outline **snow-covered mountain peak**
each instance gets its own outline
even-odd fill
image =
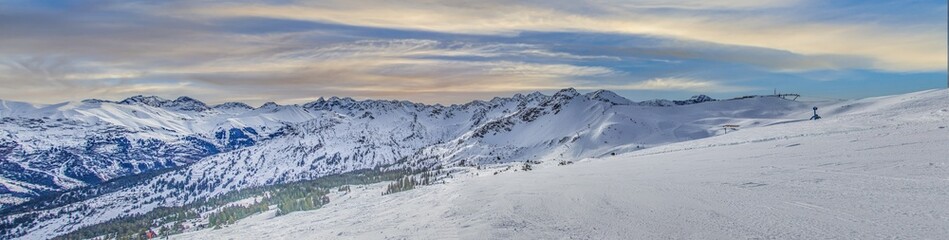
[[[84,99],[86,100],[82,100],[81,103],[89,104],[93,104],[110,103],[114,103],[113,101],[98,99]]]
[[[696,95],[691,97],[690,99],[681,101],[673,101],[678,105],[683,105],[700,103],[713,101],[717,101],[717,100],[708,96],[703,94],[704,95]]]
[[[527,95],[527,98],[532,98],[530,99],[539,98],[545,97],[547,96],[538,91],[535,91]]]
[[[576,89],[572,88],[566,88],[560,90],[553,95],[554,98],[572,98],[580,95],[580,94]]]
[[[148,96],[139,95],[130,97],[118,102],[119,104],[132,105],[144,105],[159,108],[188,111],[196,111],[198,112],[212,109],[204,103],[198,100],[184,96],[178,98],[174,100],[170,100],[155,96]]]
[[[634,103],[630,100],[623,97],[611,91],[601,89],[596,91],[585,94],[586,97],[592,100],[595,100],[610,103],[614,105],[630,105]]]
[[[326,101],[335,102],[344,102],[348,103],[355,102],[355,100],[349,97],[342,97],[332,96]]]
[[[488,101],[491,103],[492,103],[496,104],[504,101],[515,100],[520,100],[519,97],[518,99],[516,94],[514,97],[510,98],[495,97]]]
[[[266,102],[257,109],[274,109],[280,107],[280,105],[279,105],[274,102]]]
[[[706,95],[696,95],[686,100],[676,100],[658,99],[643,101],[638,103],[638,105],[645,106],[650,106],[663,107],[674,106],[695,104],[708,102],[719,101],[719,100],[710,97]]]
[[[315,101],[309,102],[302,105],[302,109],[313,110],[337,110],[352,113],[355,111],[367,110],[373,108],[387,109],[401,102],[395,101],[373,100],[364,100],[358,101],[348,97],[338,97],[334,96],[327,99],[321,97]]]
[[[224,102],[226,103],[219,104],[214,106],[213,108],[218,109],[239,109],[251,110],[255,109],[251,106],[244,103],[238,102]]]
[[[341,105],[351,105],[357,102],[357,101],[349,97],[341,97],[343,98],[335,97],[336,96],[330,98],[331,103],[332,102],[336,102]]]
[[[171,106],[182,110],[195,111],[205,111],[211,109],[206,104],[200,101],[186,96],[182,96],[173,101]]]
[[[137,104],[145,105],[155,107],[161,107],[171,101],[157,96],[151,96],[137,95],[125,99],[119,102],[120,104],[124,104],[128,105]]]
[[[644,106],[665,107],[670,106],[674,106],[676,105],[673,101],[664,99],[654,99],[652,100],[648,100],[640,102],[636,105]]]

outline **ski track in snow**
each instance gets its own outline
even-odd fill
[[[945,89],[849,102],[823,107],[834,112],[817,121],[791,121],[698,140],[670,144],[610,157],[589,158],[572,165],[558,166],[550,160],[529,172],[509,171],[493,175],[497,169],[474,170],[454,178],[450,182],[384,196],[379,196],[386,184],[353,187],[351,194],[333,193],[330,204],[321,209],[294,213],[274,218],[272,213],[258,215],[219,230],[204,230],[172,236],[172,239],[640,239],[944,239],[949,237],[949,140],[949,99]]]

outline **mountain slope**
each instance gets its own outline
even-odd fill
[[[949,235],[949,209],[943,207],[949,196],[949,162],[945,162],[949,148],[949,94],[943,89],[820,105],[824,119],[817,121],[787,121],[698,140],[674,143],[619,155],[588,159],[572,165],[558,166],[554,163],[536,165],[533,171],[503,171],[504,165],[457,175],[450,182],[390,195],[378,196],[385,186],[381,184],[357,188],[352,192],[338,192],[332,195],[333,202],[321,209],[275,217],[270,213],[254,216],[219,230],[205,230],[173,236],[172,239],[222,239],[246,237],[286,239],[298,238],[409,239],[512,239],[587,238],[602,239],[663,238],[735,239],[740,238],[787,239],[876,239],[880,238],[939,239]],[[807,119],[811,113],[805,111],[788,115],[793,119]]]
[[[279,133],[279,129],[291,123],[311,120],[314,116],[296,109],[270,112],[260,109],[238,109],[228,106],[211,108],[196,100],[184,97],[172,101],[154,97],[137,96],[118,102],[94,100],[47,105],[38,105],[6,101],[0,101],[0,169],[0,183],[4,188],[0,189],[0,205],[17,203],[52,192],[93,185],[120,177],[186,165],[205,157],[250,145]]]
[[[633,103],[607,91],[600,91],[583,95],[572,89],[564,89],[551,96],[536,93],[449,106],[419,104],[402,101],[357,101],[347,98],[321,99],[307,104],[284,106],[268,104],[252,110],[234,103],[208,109],[181,99],[175,101],[147,98],[135,101],[137,109],[115,112],[87,106],[48,111],[38,108],[29,111],[9,110],[20,114],[75,115],[112,122],[110,126],[150,126],[153,132],[131,132],[131,136],[147,135],[157,139],[173,139],[183,137],[206,139],[220,152],[209,155],[168,172],[113,192],[104,193],[66,204],[11,213],[6,220],[27,216],[38,221],[12,229],[25,238],[41,238],[54,236],[118,217],[147,212],[162,206],[177,206],[246,188],[311,179],[332,174],[379,167],[396,168],[445,167],[461,165],[485,165],[510,162],[531,161],[557,162],[622,153],[673,142],[702,138],[721,134],[720,124],[741,124],[747,128],[790,121],[789,114],[809,111],[806,104],[770,97],[723,101],[702,100],[666,106]],[[124,103],[94,102],[110,108],[125,109]],[[216,108],[229,106],[227,112]],[[118,114],[142,114],[138,117]]]

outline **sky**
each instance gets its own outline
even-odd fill
[[[220,1],[213,0],[159,1],[68,1],[0,0],[0,99],[45,103],[53,103],[93,98],[116,100],[135,95],[153,95],[169,98],[188,96],[212,103],[235,101],[257,104],[273,101],[283,104],[302,103],[329,96],[346,96],[358,99],[393,99],[446,104],[538,91],[548,94],[570,86],[583,92],[606,88],[635,101],[660,98],[681,99],[700,94],[721,98],[778,92],[797,93],[812,99],[849,99],[947,87],[947,4],[945,0],[717,0],[535,0],[513,1],[479,0],[443,1],[432,0]]]

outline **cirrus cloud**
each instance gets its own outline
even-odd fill
[[[512,35],[525,31],[577,31],[651,35],[721,44],[776,49],[804,55],[839,55],[867,59],[869,63],[860,67],[891,71],[926,71],[947,70],[945,22],[882,24],[871,24],[842,21],[813,21],[795,18],[794,11],[784,15],[780,8],[791,6],[802,1],[735,1],[729,4],[703,4],[696,1],[669,1],[663,4],[656,1],[574,1],[539,4],[486,1],[471,2],[387,1],[320,1],[319,3],[279,4],[224,4],[212,7],[197,7],[183,13],[200,17],[267,17],[337,23],[350,25],[469,34],[491,34]],[[726,9],[726,12],[714,11],[698,12],[693,9]],[[680,11],[655,11],[654,8],[687,9]],[[548,8],[561,3],[572,8]],[[754,11],[765,7],[778,8],[778,10]]]

